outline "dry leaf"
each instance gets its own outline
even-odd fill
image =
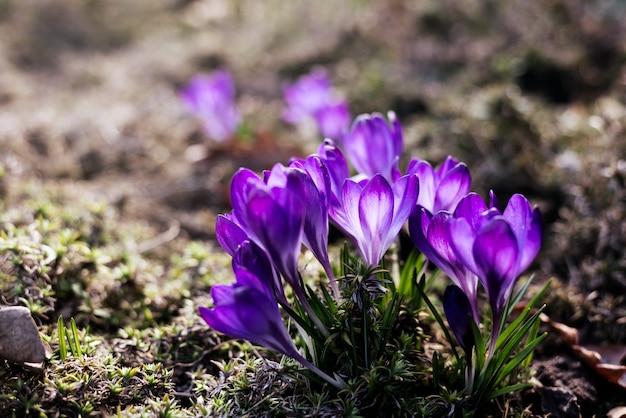
[[[575,355],[589,366],[605,379],[626,389],[626,366],[622,365],[621,363],[626,355],[626,346],[621,345],[596,346],[592,345],[584,346],[579,344],[579,336],[577,330],[564,324],[551,320],[547,315],[541,314],[541,320],[546,323],[561,336],[565,343],[568,344]]]
[[[43,363],[49,355],[49,347],[41,339],[35,323],[28,308],[19,306],[0,307],[0,358],[16,363],[38,368],[42,367]]]

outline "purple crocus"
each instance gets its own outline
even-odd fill
[[[375,174],[380,174],[391,183],[395,182],[401,175],[398,165],[403,146],[403,137],[401,125],[392,111],[388,112],[389,124],[381,114],[377,113],[359,115],[355,120],[349,132],[344,136],[342,144],[348,158],[358,173],[368,178],[372,178]]]
[[[348,163],[341,149],[331,139],[327,139],[319,146],[317,155],[321,159],[328,171],[330,182],[330,186],[329,201],[331,206],[341,206],[343,183],[350,175]],[[313,179],[317,178],[320,176],[314,176]],[[319,188],[324,185],[318,185]]]
[[[407,168],[407,173],[411,174],[416,173],[420,181],[420,192],[418,200],[418,205],[426,209],[433,215],[440,210],[453,211],[460,200],[469,192],[471,184],[471,179],[469,171],[466,165],[457,161],[453,158],[448,156],[443,164],[435,170],[428,162],[416,159],[411,160]]]
[[[329,173],[322,159],[316,155],[312,155],[303,160],[295,160],[290,163],[290,167],[294,167],[302,170],[299,177],[302,193],[306,201],[305,216],[303,230],[303,242],[311,251],[324,268],[335,296],[339,297],[339,290],[330,261],[328,251],[328,237],[329,229],[328,218],[331,190],[331,181]]]
[[[350,120],[350,113],[346,101],[335,94],[325,71],[321,69],[316,69],[309,74],[302,76],[294,83],[284,88],[284,96],[287,106],[283,114],[284,121],[294,124],[300,124],[310,119],[314,119],[321,134],[325,137],[336,139],[340,139],[349,126]]]
[[[370,179],[358,183],[349,179],[345,180],[343,184],[341,201],[339,206],[331,206],[330,215],[334,222],[348,235],[353,239],[366,262],[370,266],[377,266],[385,253],[398,234],[402,226],[413,210],[418,197],[419,189],[418,178],[414,175],[407,175],[398,179],[395,183],[391,184],[380,174],[376,174]]]
[[[245,339],[262,346],[295,358],[300,357],[284,326],[278,307],[269,283],[271,279],[267,277],[259,277],[249,270],[235,266],[236,283],[229,285],[216,285],[211,288],[211,294],[214,304],[214,308],[199,307],[199,311],[202,317],[209,325],[216,330],[232,337]]]
[[[526,198],[519,194],[513,195],[503,213],[495,207],[488,208],[476,194],[469,194],[459,204],[452,219],[447,224],[448,240],[459,260],[469,269],[477,275],[486,291],[491,308],[494,326],[492,334],[492,350],[498,335],[504,309],[519,275],[528,267],[539,251],[542,237],[542,219],[538,208],[532,208]],[[491,193],[491,203],[495,206],[495,194]]]
[[[231,185],[231,199],[233,207],[232,217],[237,224],[249,237],[266,251],[277,269],[292,287],[299,287],[299,274],[297,264],[302,238],[305,210],[305,204],[301,191],[299,175],[294,168],[289,168],[277,164],[267,176],[267,183],[250,170],[244,168],[239,170],[233,177]]]
[[[440,211],[433,215],[426,208],[418,206],[409,219],[409,232],[412,240],[416,246],[424,255],[427,259],[435,265],[455,283],[465,294],[471,307],[470,311],[476,324],[480,323],[477,294],[478,276],[471,270],[456,256],[447,232],[447,223],[454,217],[450,212]]]
[[[240,116],[235,104],[235,87],[231,76],[226,70],[218,70],[209,75],[200,74],[194,76],[180,93],[180,98],[189,110],[202,120],[205,133],[215,141],[222,142],[232,137],[240,122]]]
[[[278,306],[271,289],[271,277],[259,275],[237,264],[234,258],[233,265],[236,281],[233,285],[216,285],[211,288],[211,294],[214,304],[213,308],[200,307],[199,311],[202,318],[215,330],[234,338],[240,338],[288,356],[294,359],[328,382],[339,388],[345,388],[345,383],[339,379],[335,379],[329,376],[303,357],[296,348],[284,325]]]

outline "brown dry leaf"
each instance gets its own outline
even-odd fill
[[[28,308],[19,306],[11,306],[9,307],[0,307],[0,357],[9,361],[35,368],[41,368],[44,362],[49,355],[49,347],[41,339],[35,323]]]
[[[546,323],[560,335],[566,344],[568,344],[575,355],[593,369],[601,376],[607,380],[626,389],[626,366],[621,364],[626,356],[626,345],[617,345],[599,346],[591,345],[585,346],[579,345],[579,336],[577,330],[564,324],[552,320],[546,315],[542,313],[541,318],[542,322]]]

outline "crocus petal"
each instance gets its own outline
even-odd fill
[[[275,296],[285,303],[287,302],[280,277],[276,273],[269,257],[264,250],[252,241],[246,240],[241,245],[233,257],[233,269],[240,284],[251,286],[264,293],[270,298]],[[256,280],[251,283],[245,283],[239,281],[241,277],[247,278],[248,276],[241,274],[240,270],[248,270]]]
[[[446,224],[448,237],[448,241],[452,247],[456,256],[460,262],[477,275],[482,276],[482,272],[478,267],[474,259],[473,248],[475,236],[475,233],[466,218],[451,218]]]
[[[347,160],[341,151],[332,140],[326,139],[320,146],[318,150],[318,155],[327,168],[330,178],[331,195],[330,200],[332,206],[338,205],[342,201],[343,185],[344,181],[349,178],[350,174]]]
[[[474,338],[471,328],[472,314],[470,302],[464,292],[458,287],[454,285],[450,285],[445,290],[442,301],[444,311],[450,327],[457,340],[465,352],[469,355],[474,345]]]
[[[402,148],[397,142],[402,140],[401,128],[397,122],[392,121],[391,127],[381,114],[375,113],[370,115],[366,114],[359,115],[355,120],[350,130],[344,137],[343,146],[356,171],[370,178],[377,174],[383,175],[390,183],[394,182],[399,171],[397,168],[400,155],[397,150]]]
[[[516,194],[511,197],[503,214],[504,219],[508,222],[515,235],[521,254],[518,270],[518,274],[525,270],[536,256],[540,249],[542,236],[542,218],[538,209],[532,209],[527,199],[520,194]]]
[[[416,175],[407,175],[400,178],[394,183],[392,187],[394,198],[393,221],[391,232],[387,235],[393,235],[392,240],[397,234],[403,225],[414,210],[419,194],[421,191],[419,180]]]
[[[419,249],[421,253],[438,267],[442,269],[441,265],[443,262],[438,255],[433,249],[426,237],[433,215],[427,210],[419,205],[409,218],[409,230],[410,236],[415,246]]]
[[[247,212],[248,208],[248,199],[251,192],[256,189],[264,186],[264,182],[260,179],[256,173],[246,168],[240,168],[233,176],[231,183],[231,204],[233,208],[232,215],[234,223],[235,222],[245,231],[249,234],[252,232],[249,225]]]
[[[221,247],[232,257],[243,242],[249,238],[242,228],[233,221],[230,214],[221,214],[217,216],[216,223],[216,238]]]
[[[471,179],[469,171],[465,164],[459,163],[453,168],[447,171],[438,184],[434,202],[435,211],[444,210],[453,211],[460,200],[464,196],[468,193],[471,185]]]
[[[283,324],[276,302],[268,298],[262,293],[252,287],[234,285],[230,286],[213,286],[212,295],[229,293],[228,297],[219,297],[220,303],[216,303],[213,309],[201,307],[199,309],[202,318],[214,329],[232,337],[246,339],[253,343],[276,351],[289,356],[299,356]]]
[[[478,231],[473,246],[473,255],[480,272],[479,277],[481,277],[494,312],[494,316],[499,316],[517,276],[519,251],[516,238],[509,224],[501,217],[497,217],[491,220]]]
[[[468,223],[472,231],[477,231],[484,222],[484,219],[480,216],[489,209],[481,197],[475,193],[469,193],[459,202],[454,212],[454,218],[464,218]]]
[[[436,190],[435,179],[435,173],[433,168],[427,161],[412,160],[407,168],[407,173],[416,174],[419,179],[419,183],[420,189],[417,204],[425,208],[431,213],[435,213],[435,194]]]
[[[394,197],[392,188],[384,178],[380,175],[375,175],[363,190],[361,194],[358,207],[359,213],[359,217],[362,228],[364,241],[359,243],[366,260],[371,265],[377,265],[386,249],[383,247],[385,235],[389,233],[393,218]]]
[[[257,189],[249,199],[248,213],[251,227],[281,273],[292,286],[298,286],[297,258],[300,248],[304,216],[303,203],[299,196],[286,189],[274,188],[269,192],[263,189]]]

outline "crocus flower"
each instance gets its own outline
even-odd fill
[[[340,379],[331,377],[304,358],[297,350],[285,327],[276,301],[270,288],[271,277],[261,276],[234,263],[233,267],[237,281],[230,285],[216,285],[211,288],[211,294],[214,304],[213,308],[200,307],[199,311],[202,318],[215,330],[231,337],[245,339],[253,343],[286,355],[298,361],[314,373],[338,388],[342,389],[346,387],[345,383]]]
[[[186,87],[180,92],[180,98],[189,110],[196,115],[203,121],[204,131],[212,139],[219,142],[224,141],[232,137],[240,122],[240,116],[235,104],[235,87],[231,76],[226,70],[219,70],[209,75],[202,74],[194,76]]]
[[[407,168],[407,173],[411,174],[416,173],[420,181],[420,193],[418,199],[418,205],[425,208],[432,214],[444,210],[452,212],[462,197],[468,193],[471,185],[471,179],[469,171],[466,165],[457,161],[453,158],[448,156],[444,163],[435,170],[428,162],[416,159],[411,160]]]
[[[232,216],[241,229],[245,231],[251,239],[264,249],[270,257],[276,268],[293,287],[299,287],[299,275],[297,265],[297,261],[301,246],[305,211],[305,204],[301,191],[299,175],[295,170],[277,164],[267,178],[267,183],[250,170],[241,168],[234,176],[231,185],[231,199],[233,207]]]
[[[538,208],[532,208],[526,198],[519,194],[512,195],[502,215],[496,207],[487,209],[484,203],[480,204],[481,199],[471,193],[460,202],[453,218],[447,224],[449,242],[459,260],[478,276],[486,291],[491,308],[494,326],[492,334],[492,350],[498,334],[503,312],[518,277],[530,264],[539,251],[542,237],[542,219]],[[492,192],[491,203],[495,203],[495,196]]]
[[[329,173],[321,158],[316,155],[312,155],[303,160],[293,160],[289,166],[301,169],[300,179],[302,191],[306,204],[303,232],[303,241],[305,246],[310,249],[313,254],[323,267],[328,277],[335,296],[339,298],[339,292],[330,261],[328,251],[328,234],[329,230],[328,217],[331,189],[331,181]]]
[[[403,146],[403,137],[401,125],[393,112],[388,112],[389,125],[381,114],[377,113],[359,115],[355,120],[349,132],[344,136],[342,144],[348,158],[358,173],[368,178],[372,178],[375,174],[380,174],[391,184],[401,176],[398,166]]]
[[[423,253],[426,258],[436,266],[453,281],[455,285],[462,289],[468,300],[472,316],[476,324],[480,323],[477,294],[478,278],[475,273],[466,266],[455,254],[447,230],[447,224],[452,217],[452,213],[445,211],[440,211],[433,215],[426,208],[418,206],[409,219],[409,232],[412,240],[418,249]]]
[[[299,78],[294,84],[287,86],[284,90],[284,96],[288,106],[283,114],[284,121],[294,124],[299,124],[307,120],[314,119],[321,134],[325,137],[336,139],[340,139],[349,126],[350,120],[350,113],[346,101],[336,95],[324,70],[319,69]]]
[[[377,266],[385,253],[398,234],[402,226],[413,210],[419,193],[418,177],[414,175],[407,175],[400,178],[392,185],[380,174],[376,174],[370,180],[366,180],[359,183],[349,179],[345,180],[343,184],[340,206],[331,207],[330,215],[334,222],[348,235],[353,239],[365,260],[369,266]]]
[[[213,308],[199,307],[200,313],[203,319],[214,329],[232,337],[246,339],[256,344],[295,358],[300,357],[284,326],[276,301],[268,284],[269,279],[258,277],[252,272],[242,268],[235,268],[236,283],[229,285],[216,285],[211,288],[211,294],[214,304]]]

